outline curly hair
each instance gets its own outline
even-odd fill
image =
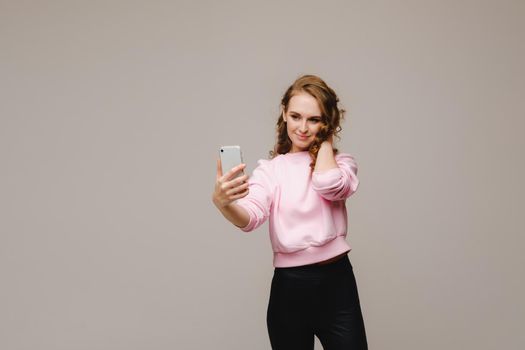
[[[338,108],[339,99],[333,89],[328,86],[322,79],[314,75],[303,75],[296,80],[286,91],[281,100],[281,106],[284,113],[287,112],[290,99],[295,95],[301,93],[308,93],[317,100],[322,115],[321,120],[322,125],[308,149],[310,155],[312,160],[310,164],[311,171],[313,171],[321,144],[332,135],[340,139],[338,134],[342,129],[340,125],[346,111]],[[283,113],[281,113],[278,118],[276,125],[277,139],[273,150],[268,152],[271,159],[281,154],[289,153],[292,147],[292,142],[288,136],[286,124],[283,119]],[[334,148],[334,154],[338,154],[338,150]]]

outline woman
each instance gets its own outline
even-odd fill
[[[219,158],[217,162],[217,176],[213,199],[214,204],[228,220],[245,232],[253,231],[269,218],[270,237],[274,254],[274,270],[267,312],[267,326],[272,349],[314,349],[314,335],[318,337],[324,349],[367,349],[367,341],[353,269],[348,257],[351,246],[346,242],[347,222],[346,199],[356,191],[358,183],[356,162],[350,154],[340,153],[333,146],[333,137],[341,130],[340,123],[345,111],[337,106],[339,100],[335,92],[319,77],[307,74],[297,79],[286,91],[281,101],[281,109],[277,124],[277,140],[269,160],[260,159],[250,179],[245,175],[233,179],[233,175],[245,168],[245,163],[233,168],[223,175]]]

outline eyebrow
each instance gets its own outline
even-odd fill
[[[300,116],[301,116],[301,114],[297,112],[293,111],[290,111],[290,114],[296,114]],[[312,118],[321,118],[321,116],[311,116],[313,117],[309,117]]]

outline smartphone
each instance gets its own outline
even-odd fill
[[[232,146],[220,146],[220,156],[222,171],[223,175],[229,171],[234,167],[242,163],[243,163],[242,154],[240,146],[236,145]],[[237,178],[238,177],[244,175],[244,170],[237,172],[231,179]]]

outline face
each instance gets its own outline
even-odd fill
[[[288,103],[288,111],[283,116],[283,118],[286,122],[288,136],[292,142],[292,146],[291,153],[307,150],[321,126],[322,115],[317,101],[314,97],[307,93],[300,93],[293,96]]]

